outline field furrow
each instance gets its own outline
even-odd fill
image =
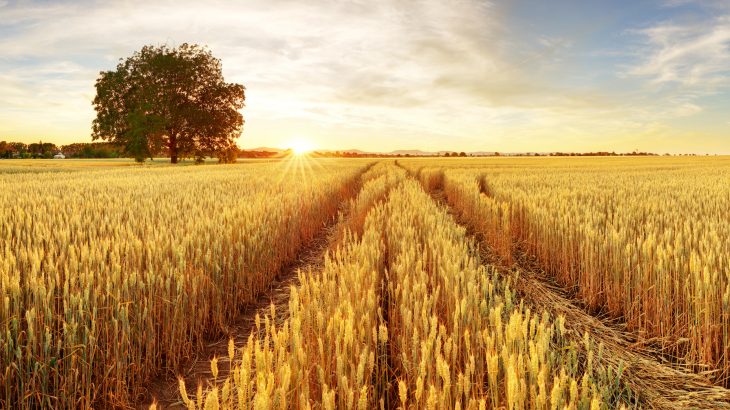
[[[730,408],[730,390],[713,384],[712,380],[704,375],[693,373],[692,369],[675,362],[668,361],[661,351],[644,345],[637,341],[636,334],[605,315],[595,315],[585,304],[578,300],[575,292],[556,285],[542,269],[540,261],[529,254],[519,242],[515,242],[507,204],[496,204],[491,193],[485,187],[484,178],[477,174],[460,171],[450,174],[440,169],[422,169],[414,172],[437,200],[450,207],[455,215],[480,242],[483,262],[498,268],[501,274],[510,280],[519,294],[529,305],[565,319],[566,334],[572,347],[586,354],[586,341],[601,347],[603,354],[592,357],[595,361],[621,374],[621,381],[636,394],[642,407],[665,409],[701,408],[705,409]]]
[[[437,205],[402,169],[389,165],[389,174],[399,175],[390,193],[367,214],[361,235],[349,235],[320,271],[300,275],[301,285],[293,288],[288,318],[277,328],[274,320],[267,316],[261,332],[252,334],[247,346],[234,353],[237,363],[232,376],[192,395],[186,388],[181,395],[188,408],[306,407],[315,404],[327,408],[511,408],[545,408],[564,407],[607,408],[623,405],[625,398],[616,388],[617,383],[601,366],[584,366],[580,354],[566,347],[564,319],[526,308],[493,269],[482,266],[474,243],[445,210]],[[330,297],[325,299],[320,290],[327,289]]]
[[[730,340],[726,214],[728,171],[720,160],[635,160],[595,161],[457,160],[415,159],[369,161],[295,158],[217,167],[147,167],[0,171],[0,220],[0,408],[184,408],[188,410],[227,409],[567,409],[662,408],[730,409],[730,390],[726,387]],[[658,200],[638,200],[651,194],[686,213],[658,206]],[[682,182],[686,193],[673,191]]]
[[[0,309],[0,386],[0,408],[54,408],[125,407],[137,402],[156,375],[180,371],[208,339],[226,332],[241,308],[254,302],[328,221],[336,217],[340,204],[355,193],[365,162],[355,161],[318,170],[287,169],[280,164],[261,164],[254,167],[221,167],[213,170],[185,169],[98,170],[81,172],[0,174],[4,188],[0,194],[0,234],[2,238],[0,280],[4,303]],[[300,174],[310,173],[310,179],[299,180]]]

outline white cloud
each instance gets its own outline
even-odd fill
[[[668,8],[686,6],[690,5],[706,9],[713,10],[730,10],[730,4],[725,0],[665,0],[663,4],[664,7],[670,7]]]
[[[1,81],[21,85],[14,94],[0,95],[2,107],[27,108],[27,101],[34,100],[41,111],[48,113],[56,102],[71,98],[90,112],[89,94],[93,94],[93,81],[100,70],[112,69],[118,58],[127,56],[145,44],[196,42],[209,45],[215,55],[221,58],[227,79],[244,83],[248,88],[247,116],[251,118],[304,118],[337,124],[359,122],[358,118],[370,117],[379,123],[417,131],[447,129],[454,115],[484,117],[487,107],[465,107],[465,100],[484,102],[479,84],[491,80],[509,80],[514,74],[499,55],[500,31],[498,10],[484,1],[401,3],[385,0],[346,3],[323,0],[308,2],[255,0],[243,2],[214,2],[202,7],[193,2],[161,2],[141,1],[76,4],[19,4],[4,11],[0,28],[23,27],[0,39],[0,49],[3,53],[0,70],[7,75]],[[468,87],[437,85],[439,78],[465,77],[473,81]],[[85,82],[74,85],[72,95],[58,83],[60,77],[81,79]]]
[[[665,0],[663,4],[664,4],[665,7],[677,7],[686,5],[694,3],[697,0]]]
[[[707,108],[713,108],[706,97],[719,95],[727,92],[730,88],[730,15],[721,4],[704,3],[700,5],[712,10],[713,17],[700,21],[690,15],[677,14],[674,20],[661,22],[640,30],[632,30],[628,33],[636,35],[642,40],[641,46],[632,55],[634,63],[621,73],[624,79],[632,78],[646,81],[640,91],[643,96],[634,106],[637,116],[648,121],[664,121],[699,115]],[[675,2],[669,6],[679,6],[685,3],[696,3],[692,0],[684,2]]]
[[[388,132],[404,136],[472,138],[474,131],[509,126],[509,119],[520,118],[524,125],[552,110],[587,109],[583,97],[557,91],[533,78],[516,62],[511,61],[515,48],[505,45],[506,28],[502,26],[501,10],[487,1],[468,0],[408,3],[385,0],[346,3],[323,0],[308,2],[254,0],[243,2],[214,2],[199,8],[192,2],[141,2],[19,6],[9,9],[0,25],[23,25],[23,31],[0,39],[8,66],[23,65],[20,69],[3,70],[18,86],[15,94],[0,95],[0,105],[26,111],[28,119],[42,115],[49,119],[78,118],[81,130],[87,132],[92,114],[93,83],[98,71],[113,68],[118,58],[127,56],[145,44],[195,42],[209,45],[215,55],[221,58],[227,79],[247,85],[246,136],[266,135],[260,124],[309,121],[320,126]],[[545,54],[569,45],[568,40],[544,38],[540,42]]]
[[[327,145],[336,148],[401,148],[423,144],[423,148],[459,148],[459,140],[479,150],[495,145],[496,149],[509,150],[511,141],[520,141],[547,149],[568,149],[565,144],[594,133],[622,135],[670,117],[695,115],[703,109],[694,92],[673,93],[665,99],[652,99],[650,93],[624,94],[609,88],[568,85],[574,55],[584,39],[523,33],[525,27],[508,27],[503,2],[478,0],[430,1],[357,0],[345,2],[333,0],[256,0],[196,2],[192,0],[128,0],[124,2],[87,1],[83,3],[13,2],[3,8],[0,20],[0,135],[65,136],[68,141],[87,137],[94,113],[90,103],[98,71],[113,69],[119,58],[127,56],[146,44],[194,42],[208,45],[222,61],[226,79],[247,85],[245,146],[277,144],[277,135],[291,132],[329,135]],[[722,86],[726,64],[727,20],[716,19],[708,26],[668,23],[638,32],[646,41],[643,59],[630,70],[633,76],[662,79],[657,84],[703,85]],[[338,143],[344,136],[359,136],[358,141]]]
[[[699,105],[690,102],[687,102],[676,105],[671,112],[674,117],[682,117],[695,115],[703,110]]]
[[[637,32],[645,38],[646,44],[641,61],[630,70],[630,74],[650,79],[654,84],[672,83],[707,91],[712,91],[730,84],[730,15],[722,15],[713,20],[687,24],[667,22]]]

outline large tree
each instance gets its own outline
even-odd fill
[[[175,48],[164,46],[146,46],[118,64],[116,70],[102,72],[96,82],[97,95],[93,102],[97,115],[93,123],[93,139],[107,140],[123,146],[126,151],[141,161],[165,149],[168,153],[172,163],[177,163],[178,158],[191,157],[202,158],[227,152],[241,134],[244,121],[239,110],[243,108],[245,100],[245,86],[238,84],[224,82],[221,63],[207,48],[196,45],[183,44]]]

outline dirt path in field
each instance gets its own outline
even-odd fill
[[[188,393],[194,395],[198,385],[202,385],[205,390],[214,379],[209,365],[212,358],[217,357],[219,370],[217,380],[224,380],[231,371],[232,365],[228,356],[228,342],[233,339],[236,349],[245,345],[250,335],[256,331],[255,317],[258,313],[262,320],[269,312],[272,304],[276,306],[276,320],[283,322],[288,314],[288,303],[290,295],[290,287],[299,285],[298,272],[316,271],[323,266],[325,253],[332,248],[347,220],[348,200],[346,199],[340,203],[338,215],[333,216],[308,244],[301,249],[294,261],[282,269],[277,277],[270,285],[269,289],[261,294],[254,303],[246,305],[235,321],[230,325],[224,335],[214,340],[208,340],[201,351],[183,366],[184,371],[178,375],[169,374],[158,378],[149,383],[145,397],[138,404],[136,408],[146,410],[155,402],[158,409],[185,409],[180,397],[178,377],[184,378]],[[358,180],[374,163],[363,169],[359,174]],[[360,185],[354,191],[356,196],[359,191]]]
[[[440,186],[430,194],[434,200],[448,209],[450,213],[480,245],[482,262],[493,266],[504,275],[513,279],[512,284],[527,303],[539,310],[546,310],[554,316],[561,315],[565,317],[565,326],[574,347],[580,351],[584,349],[583,335],[587,332],[596,345],[603,342],[604,352],[601,358],[596,356],[593,360],[601,360],[601,364],[617,369],[623,365],[622,382],[638,396],[638,405],[643,408],[666,409],[730,409],[730,390],[713,384],[708,378],[684,369],[681,364],[670,363],[657,352],[642,344],[637,343],[636,336],[622,327],[620,323],[591,315],[582,306],[580,302],[573,299],[559,286],[553,283],[541,269],[535,259],[516,248],[514,255],[514,264],[506,265],[492,252],[479,233],[473,231],[461,218],[458,211],[449,204],[443,192],[444,187]]]
[[[336,218],[334,223],[329,223],[298,256],[297,260],[284,269],[277,279],[272,282],[269,290],[259,296],[255,302],[246,306],[234,323],[230,325],[225,334],[216,340],[208,341],[196,357],[184,366],[186,370],[179,376],[184,378],[188,393],[193,395],[200,383],[205,389],[213,378],[210,367],[210,359],[218,356],[219,380],[224,380],[231,370],[231,363],[228,357],[228,343],[232,338],[237,349],[246,344],[250,334],[256,330],[255,318],[258,313],[263,321],[263,316],[269,313],[271,304],[276,305],[277,321],[288,312],[288,302],[290,294],[290,286],[299,284],[298,275],[299,270],[316,269],[322,262],[332,235],[336,228]],[[180,400],[178,378],[169,376],[152,381],[148,389],[148,394],[137,408],[147,410],[155,399],[158,409],[177,408],[185,408]]]
[[[603,364],[618,369],[621,364],[624,368],[622,381],[636,393],[642,406],[659,409],[730,409],[730,390],[713,384],[704,376],[682,369],[681,365],[665,362],[660,354],[638,344],[634,334],[621,329],[620,324],[602,320],[589,314],[575,301],[565,294],[563,289],[547,280],[545,274],[538,268],[533,268],[533,263],[528,256],[522,254],[517,257],[517,262],[510,268],[519,273],[515,285],[527,302],[539,309],[544,309],[555,315],[563,315],[566,319],[565,324],[575,345],[582,348],[582,335],[587,332],[593,340],[604,344]]]

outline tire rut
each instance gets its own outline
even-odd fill
[[[604,355],[593,358],[616,370],[623,367],[621,381],[638,395],[639,406],[643,408],[666,409],[730,409],[730,390],[714,384],[705,376],[684,369],[681,364],[668,363],[660,354],[637,343],[634,333],[623,330],[619,323],[592,315],[583,308],[580,302],[572,298],[561,288],[550,281],[533,258],[518,249],[514,252],[512,264],[505,264],[490,248],[479,234],[463,221],[458,210],[449,203],[443,191],[443,186],[439,184],[429,192],[434,201],[442,205],[479,245],[482,263],[496,268],[500,274],[511,279],[520,296],[530,305],[538,309],[550,312],[554,317],[561,315],[565,317],[565,326],[574,347],[583,349],[583,336],[586,332],[596,343],[603,343]]]
[[[184,380],[188,392],[195,392],[199,384],[206,389],[214,379],[209,362],[216,356],[218,359],[218,380],[224,380],[234,367],[228,356],[228,342],[232,339],[237,350],[248,342],[250,335],[256,332],[256,315],[262,316],[269,314],[272,303],[276,308],[276,320],[283,322],[288,316],[288,303],[290,295],[290,287],[299,285],[299,272],[314,271],[323,264],[326,253],[338,239],[338,232],[347,219],[348,205],[348,197],[341,201],[338,213],[329,219],[326,225],[319,230],[313,239],[302,248],[292,262],[281,269],[279,274],[266,290],[259,295],[255,302],[245,305],[233,323],[229,325],[222,336],[206,341],[203,348],[182,367],[184,370],[177,375],[168,374],[161,376],[149,383],[146,396],[134,407],[141,410],[149,409],[154,403],[157,409],[185,409],[179,394],[179,377]],[[362,175],[375,164],[371,163],[362,169],[355,178],[358,184],[353,192],[356,196],[362,186]]]
[[[334,224],[329,224],[300,255],[295,262],[285,269],[271,284],[269,290],[261,294],[254,303],[248,304],[233,323],[228,328],[224,335],[206,343],[204,348],[183,368],[187,369],[176,377],[169,376],[150,383],[149,394],[137,408],[141,409],[148,409],[156,400],[157,408],[185,408],[180,399],[178,377],[182,377],[185,381],[187,391],[194,392],[199,384],[206,388],[213,379],[210,362],[214,357],[218,357],[218,365],[219,369],[218,378],[223,380],[229,374],[233,364],[228,357],[228,341],[233,339],[235,347],[239,348],[247,343],[250,335],[256,331],[256,316],[268,314],[272,304],[276,306],[277,320],[283,320],[288,311],[286,307],[290,296],[290,286],[295,286],[299,283],[298,272],[314,268],[322,261],[325,253],[328,248],[329,238],[334,228]]]

